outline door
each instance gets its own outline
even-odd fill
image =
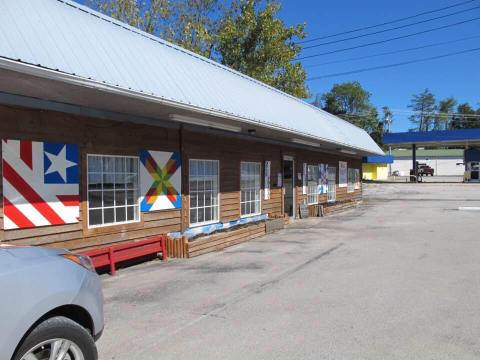
[[[336,168],[334,167],[328,167],[328,171],[327,192],[327,201],[331,203],[335,202],[336,200]]]
[[[293,218],[295,212],[294,211],[294,163],[293,159],[285,157],[283,163],[283,173],[284,205],[284,213]]]

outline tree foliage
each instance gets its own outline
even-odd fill
[[[262,7],[262,1],[254,0],[237,1],[221,22],[218,34],[218,50],[223,64],[275,87],[283,90],[295,96],[303,98],[309,96],[305,85],[306,75],[301,63],[291,63],[300,52],[301,47],[293,42],[294,38],[304,38],[304,25],[287,27],[277,16],[281,6],[275,2],[268,2]]]
[[[415,113],[409,118],[413,123],[417,125],[413,130],[418,131],[459,129],[474,128],[480,128],[480,108],[476,110],[468,103],[464,103],[458,104],[458,101],[453,97],[448,97],[436,103],[435,96],[427,89],[421,93],[413,96],[410,106]]]
[[[434,124],[435,114],[437,109],[435,96],[433,94],[429,89],[425,89],[422,93],[413,95],[410,105],[408,107],[412,109],[415,113],[409,117],[409,118],[412,123],[417,127],[411,130],[426,131],[430,131]]]
[[[335,84],[330,91],[322,95],[320,104],[323,110],[340,117],[367,131],[377,143],[381,144],[381,138],[383,134],[383,122],[379,120],[379,114],[375,107],[371,104],[370,100],[371,94],[361,86],[360,82],[345,82],[347,83]]]
[[[226,1],[216,0],[88,0],[88,4],[93,8],[130,25],[163,38],[187,49],[220,62],[234,69],[297,97],[308,98],[308,90],[305,84],[306,74],[301,63],[292,63],[302,48],[293,41],[304,37],[304,24],[287,27],[278,17],[280,6],[277,2],[266,0],[230,0]]]
[[[452,120],[452,114],[457,103],[456,99],[452,97],[449,97],[440,101],[438,105],[438,110],[439,114],[436,115],[435,119],[434,130],[447,130]]]
[[[468,103],[463,103],[458,105],[456,113],[452,117],[451,121],[450,128],[454,129],[458,129],[479,128],[480,126],[480,116],[475,116],[480,114],[480,109],[476,110]]]

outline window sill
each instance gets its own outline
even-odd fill
[[[144,225],[143,219],[122,223],[117,223],[101,225],[91,226],[84,225],[83,232],[84,236],[93,236],[110,234],[119,233],[125,231],[133,230],[142,229]]]
[[[262,215],[262,212],[258,212],[258,213],[249,214],[241,215],[240,218],[248,218],[257,216]]]
[[[198,223],[191,224],[190,222],[189,227],[190,228],[196,228],[204,226],[212,225],[217,224],[221,223],[220,222],[219,220],[214,220],[214,221]]]

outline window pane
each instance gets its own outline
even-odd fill
[[[103,212],[104,219],[104,223],[112,223],[115,221],[114,216],[114,209],[112,208],[108,208],[110,209],[104,209],[104,214]]]
[[[205,211],[205,217],[204,221],[207,222],[211,221],[212,220],[211,213],[211,208],[209,207],[207,207]]]
[[[206,194],[205,192],[205,206],[211,206],[212,204],[212,194],[211,192],[207,192]]]
[[[89,191],[88,196],[88,200],[89,208],[98,208],[102,207],[102,192],[100,191]]]
[[[88,156],[88,172],[102,172],[102,158],[97,156]]]
[[[197,161],[194,161],[190,160],[189,164],[190,170],[189,168],[190,176],[191,177],[193,177],[197,175],[198,173],[198,165]]]
[[[91,190],[101,190],[102,188],[102,174],[100,173],[92,173],[88,175],[88,189]]]
[[[118,189],[124,189],[125,187],[125,174],[123,173],[116,173],[115,176],[115,188]]]
[[[100,209],[98,210],[90,210],[89,213],[89,225],[98,225],[102,224],[102,210]]]
[[[191,209],[190,212],[190,223],[195,223],[199,222],[197,220],[197,210],[195,209]]]
[[[138,171],[138,159],[134,158],[126,158],[126,172],[129,173],[137,173]]]
[[[127,209],[127,221],[130,221],[135,220],[135,208],[132,206],[128,206]]]
[[[128,190],[127,192],[126,190],[126,195],[127,205],[132,205],[136,204],[136,195],[134,190]]]
[[[197,194],[195,193],[191,193],[190,196],[190,208],[196,208],[198,203],[197,200]]]
[[[114,192],[112,191],[104,191],[103,194],[103,206],[106,207],[114,206]]]
[[[132,189],[137,188],[138,181],[137,180],[138,177],[137,174],[126,174],[125,177],[125,185],[127,189]]]
[[[190,192],[196,192],[198,189],[198,183],[196,179],[192,179],[191,181],[190,179]]]
[[[115,160],[115,172],[118,173],[124,173],[125,171],[125,158],[121,157],[116,157]]]
[[[102,157],[103,163],[103,167],[102,171],[105,173],[113,173],[115,170],[115,158],[111,157],[104,156]]]
[[[116,218],[116,222],[122,222],[126,221],[126,211],[125,207],[119,207],[115,209]]]
[[[119,191],[115,191],[115,204],[116,206],[125,205],[126,197],[125,191],[123,190]]]
[[[114,181],[115,177],[113,173],[103,174],[103,188],[106,189],[113,189],[114,187]]]

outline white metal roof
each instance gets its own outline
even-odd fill
[[[67,0],[0,0],[0,58],[73,76],[83,80],[84,85],[95,87],[109,86],[181,104],[239,121],[246,121],[275,129],[373,154],[384,154],[378,146],[365,131],[341,119],[298,99],[224,66],[98,13],[86,7]]]

